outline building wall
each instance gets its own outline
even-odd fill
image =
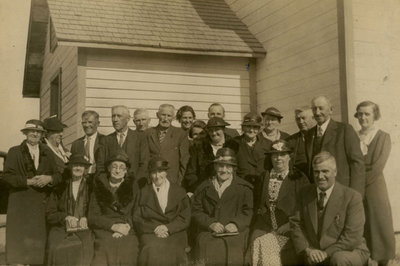
[[[343,105],[341,99],[346,95],[341,94],[339,63],[338,9],[336,0],[273,0],[269,1],[257,0],[225,0],[248,27],[250,31],[263,45],[267,52],[267,57],[257,60],[257,108],[259,112],[264,111],[267,107],[274,106],[283,112],[282,129],[293,133],[297,130],[294,120],[293,109],[298,106],[309,105],[311,98],[317,95],[326,95],[331,99],[335,108],[334,119],[342,120]]]
[[[78,124],[76,102],[77,104],[77,67],[78,63],[77,48],[73,47],[57,46],[53,52],[50,51],[49,42],[49,29],[47,33],[45,54],[44,59],[40,93],[40,118],[44,119],[48,117],[50,113],[50,84],[61,68],[61,75],[62,79],[61,84],[62,87],[61,104],[62,115],[61,116],[62,122],[68,126],[64,131],[63,143],[67,145],[77,138],[77,134],[76,133]]]
[[[400,197],[398,192],[400,188],[400,183],[397,178],[400,168],[398,161],[400,157],[400,121],[399,117],[400,81],[400,2],[396,0],[384,0],[380,1],[370,0],[351,0],[345,2],[346,50],[347,57],[349,109],[349,121],[358,129],[358,123],[353,116],[358,103],[365,100],[372,100],[380,105],[382,116],[381,120],[377,122],[378,126],[391,135],[392,145],[392,151],[384,171],[392,206],[396,231],[400,231]]]
[[[243,58],[166,54],[126,51],[119,51],[87,49],[88,50],[79,50],[80,66],[86,65],[84,73],[85,77],[86,97],[85,108],[97,110],[101,117],[101,125],[100,130],[104,133],[109,133],[113,131],[111,120],[111,106],[120,104],[128,106],[132,113],[137,108],[148,108],[152,119],[151,125],[157,125],[156,112],[160,104],[167,103],[173,104],[176,109],[184,105],[189,105],[193,107],[198,119],[207,120],[207,111],[210,104],[216,102],[222,103],[226,110],[226,120],[235,128],[240,128],[241,119],[250,109],[250,88],[248,64],[250,59]],[[179,126],[178,122],[174,120],[174,125]],[[130,127],[135,127],[131,120]]]

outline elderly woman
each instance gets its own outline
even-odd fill
[[[294,213],[296,202],[296,196],[302,187],[309,184],[308,179],[301,171],[291,167],[290,160],[291,149],[286,141],[282,140],[277,140],[272,143],[271,149],[266,153],[269,155],[265,160],[270,161],[272,168],[268,169],[262,176],[262,182],[256,186],[256,193],[255,191],[257,213],[255,217],[251,239],[252,247],[252,265],[297,265],[297,258],[295,252],[289,239],[289,216]]]
[[[358,133],[360,140],[361,150],[364,156],[366,169],[366,185],[364,205],[366,217],[366,221],[364,233],[367,243],[367,245],[371,252],[371,257],[381,265],[386,265],[388,261],[395,257],[395,242],[391,209],[386,184],[383,174],[383,170],[390,153],[391,147],[391,140],[389,134],[381,130],[375,125],[375,121],[380,118],[380,110],[378,105],[370,101],[364,101],[358,105],[354,116],[358,119],[361,129]]]
[[[200,138],[194,142],[190,149],[190,156],[186,172],[183,181],[183,185],[189,193],[193,193],[199,184],[215,174],[213,163],[213,161],[218,150],[223,147],[226,141],[230,140],[230,138],[224,131],[226,126],[231,125],[218,117],[212,117],[208,122],[205,129],[207,133],[207,136]]]
[[[93,241],[92,232],[89,230],[87,218],[89,201],[90,185],[87,180],[88,174],[88,169],[91,164],[81,154],[72,155],[68,164],[70,169],[64,185],[56,189],[52,193],[47,203],[46,214],[47,222],[51,227],[48,238],[48,265],[90,265],[93,255]],[[72,245],[73,241],[77,244]]]
[[[280,112],[279,110],[274,107],[270,107],[265,110],[265,111],[261,113],[263,118],[264,124],[264,129],[265,130],[261,131],[260,135],[270,142],[272,142],[281,139],[285,139],[289,137],[289,134],[278,129],[279,126],[283,117]]]
[[[133,209],[138,192],[138,188],[131,177],[127,176],[129,165],[129,160],[127,155],[121,150],[109,158],[106,163],[107,167],[107,172],[99,175],[95,179],[93,191],[90,198],[88,220],[89,226],[93,231],[95,235],[93,265],[136,265],[138,253],[138,240],[135,234],[132,224]]]
[[[183,188],[176,184],[169,182],[167,178],[168,162],[164,159],[160,157],[155,157],[149,163],[149,174],[151,182],[140,190],[140,195],[135,208],[134,218],[134,223],[140,235],[140,243],[141,249],[139,259],[139,265],[184,265],[187,261],[185,250],[187,243],[187,235],[186,231],[190,222],[190,203],[185,191]]]
[[[45,204],[43,204],[47,199],[50,192],[61,180],[61,176],[56,171],[53,156],[51,150],[40,142],[42,135],[45,131],[42,122],[38,120],[28,120],[21,131],[27,138],[21,145],[13,147],[9,150],[7,159],[4,166],[4,172],[1,179],[10,188],[9,193],[7,217],[7,230],[6,239],[7,245],[6,254],[7,264],[44,264],[45,251],[47,234],[46,230],[45,211]]]
[[[197,227],[198,233],[194,252],[197,263],[204,263],[207,265],[243,265],[249,227],[252,218],[253,210],[253,203],[252,188],[251,184],[236,176],[235,169],[237,164],[234,151],[228,148],[223,148],[218,150],[214,164],[216,175],[210,177],[206,180],[202,182],[195,192],[192,207],[192,219]]]
[[[196,118],[195,112],[191,106],[186,105],[181,107],[180,107],[176,114],[176,118],[179,123],[181,124],[181,128],[185,131],[188,131]]]
[[[58,118],[53,116],[45,119],[44,122],[44,127],[46,131],[45,142],[50,149],[53,153],[54,160],[56,164],[57,171],[62,175],[65,169],[66,169],[70,154],[68,150],[63,146],[62,141],[63,131],[67,126],[61,122]]]

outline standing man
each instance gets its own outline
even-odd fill
[[[287,140],[291,146],[293,150],[293,156],[294,166],[301,171],[306,175],[308,174],[308,167],[306,154],[305,149],[305,135],[308,130],[315,126],[315,122],[312,111],[310,107],[306,106],[307,107],[302,107],[295,109],[295,120],[297,125],[300,131],[290,136]],[[313,176],[308,176],[310,182],[313,183]]]
[[[131,117],[130,116],[129,109],[125,106],[122,105],[112,106],[112,123],[115,131],[106,137],[106,151],[103,155],[105,159],[113,155],[117,154],[118,150],[123,150],[128,155],[130,166],[128,175],[134,177],[137,181],[147,178],[147,164],[149,159],[148,146],[145,134],[141,132],[134,131],[128,127],[128,123]],[[102,166],[104,172],[104,163]],[[101,162],[105,161],[103,158]]]
[[[336,179],[342,184],[352,188],[364,195],[365,187],[365,169],[363,156],[359,145],[360,141],[355,131],[351,125],[334,121],[331,117],[333,109],[329,100],[323,96],[313,98],[311,103],[313,112],[317,125],[310,129],[305,136],[305,144],[308,167],[308,176],[312,175],[312,160],[315,155],[322,151],[327,151],[335,157],[338,171]]]
[[[168,170],[168,178],[170,182],[180,184],[182,180],[186,170],[187,163],[189,159],[189,141],[186,132],[179,128],[172,126],[171,124],[175,114],[175,109],[173,105],[167,104],[162,104],[159,108],[157,115],[160,123],[155,127],[149,128],[146,132],[150,154],[151,157],[162,157],[167,159],[170,168]]]
[[[149,127],[150,120],[148,112],[148,110],[144,108],[139,108],[135,110],[133,116],[133,121],[136,127],[136,130],[142,132],[148,129]]]
[[[96,171],[98,154],[100,151],[100,146],[104,145],[105,140],[105,136],[98,132],[97,130],[100,123],[99,118],[99,114],[92,110],[87,110],[82,113],[81,120],[82,118],[81,124],[85,135],[78,139],[73,142],[71,148],[71,153],[84,155],[91,164],[91,165],[88,169],[88,174],[92,179]]]
[[[223,106],[219,103],[212,103],[208,109],[208,118],[218,117],[224,119],[225,117],[225,110]],[[225,128],[225,129],[224,133],[232,138],[238,136],[239,136],[239,134],[237,130],[230,128]]]
[[[296,210],[294,214],[290,219],[291,225],[291,236],[296,252],[304,257],[304,262],[308,265],[366,265],[369,255],[363,234],[365,218],[361,195],[356,191],[340,184],[339,182],[335,182],[337,171],[335,158],[328,152],[324,151],[316,155],[313,160],[313,171],[315,184],[304,187],[300,192]]]

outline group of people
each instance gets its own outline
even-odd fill
[[[7,216],[6,259],[9,264],[88,265],[360,265],[366,265],[369,260],[383,266],[394,257],[395,244],[391,212],[383,171],[390,152],[390,136],[373,123],[381,117],[378,105],[370,101],[360,102],[354,115],[362,128],[357,132],[348,124],[334,121],[331,117],[333,108],[328,98],[319,96],[312,99],[311,106],[296,109],[294,115],[299,131],[292,136],[278,129],[283,117],[278,108],[270,107],[260,114],[250,112],[243,117],[241,135],[224,120],[225,110],[221,104],[215,103],[208,108],[208,122],[196,120],[195,112],[191,106],[183,106],[177,112],[171,104],[162,104],[157,112],[158,126],[149,127],[150,118],[147,109],[138,109],[133,113],[134,131],[127,126],[131,118],[128,107],[120,105],[112,107],[111,116],[114,132],[106,136],[97,131],[100,123],[98,113],[89,109],[82,114],[82,127],[85,135],[72,143],[70,152],[63,146],[62,137],[65,126],[56,116],[43,120],[28,120],[21,131],[27,137],[23,144],[10,148],[1,180],[10,187]],[[172,125],[174,117],[181,123],[181,129]]]

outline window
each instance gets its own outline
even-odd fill
[[[57,74],[52,80],[50,86],[50,116],[54,116],[55,114],[61,121],[61,100],[62,96],[61,73],[61,67],[59,71]]]

